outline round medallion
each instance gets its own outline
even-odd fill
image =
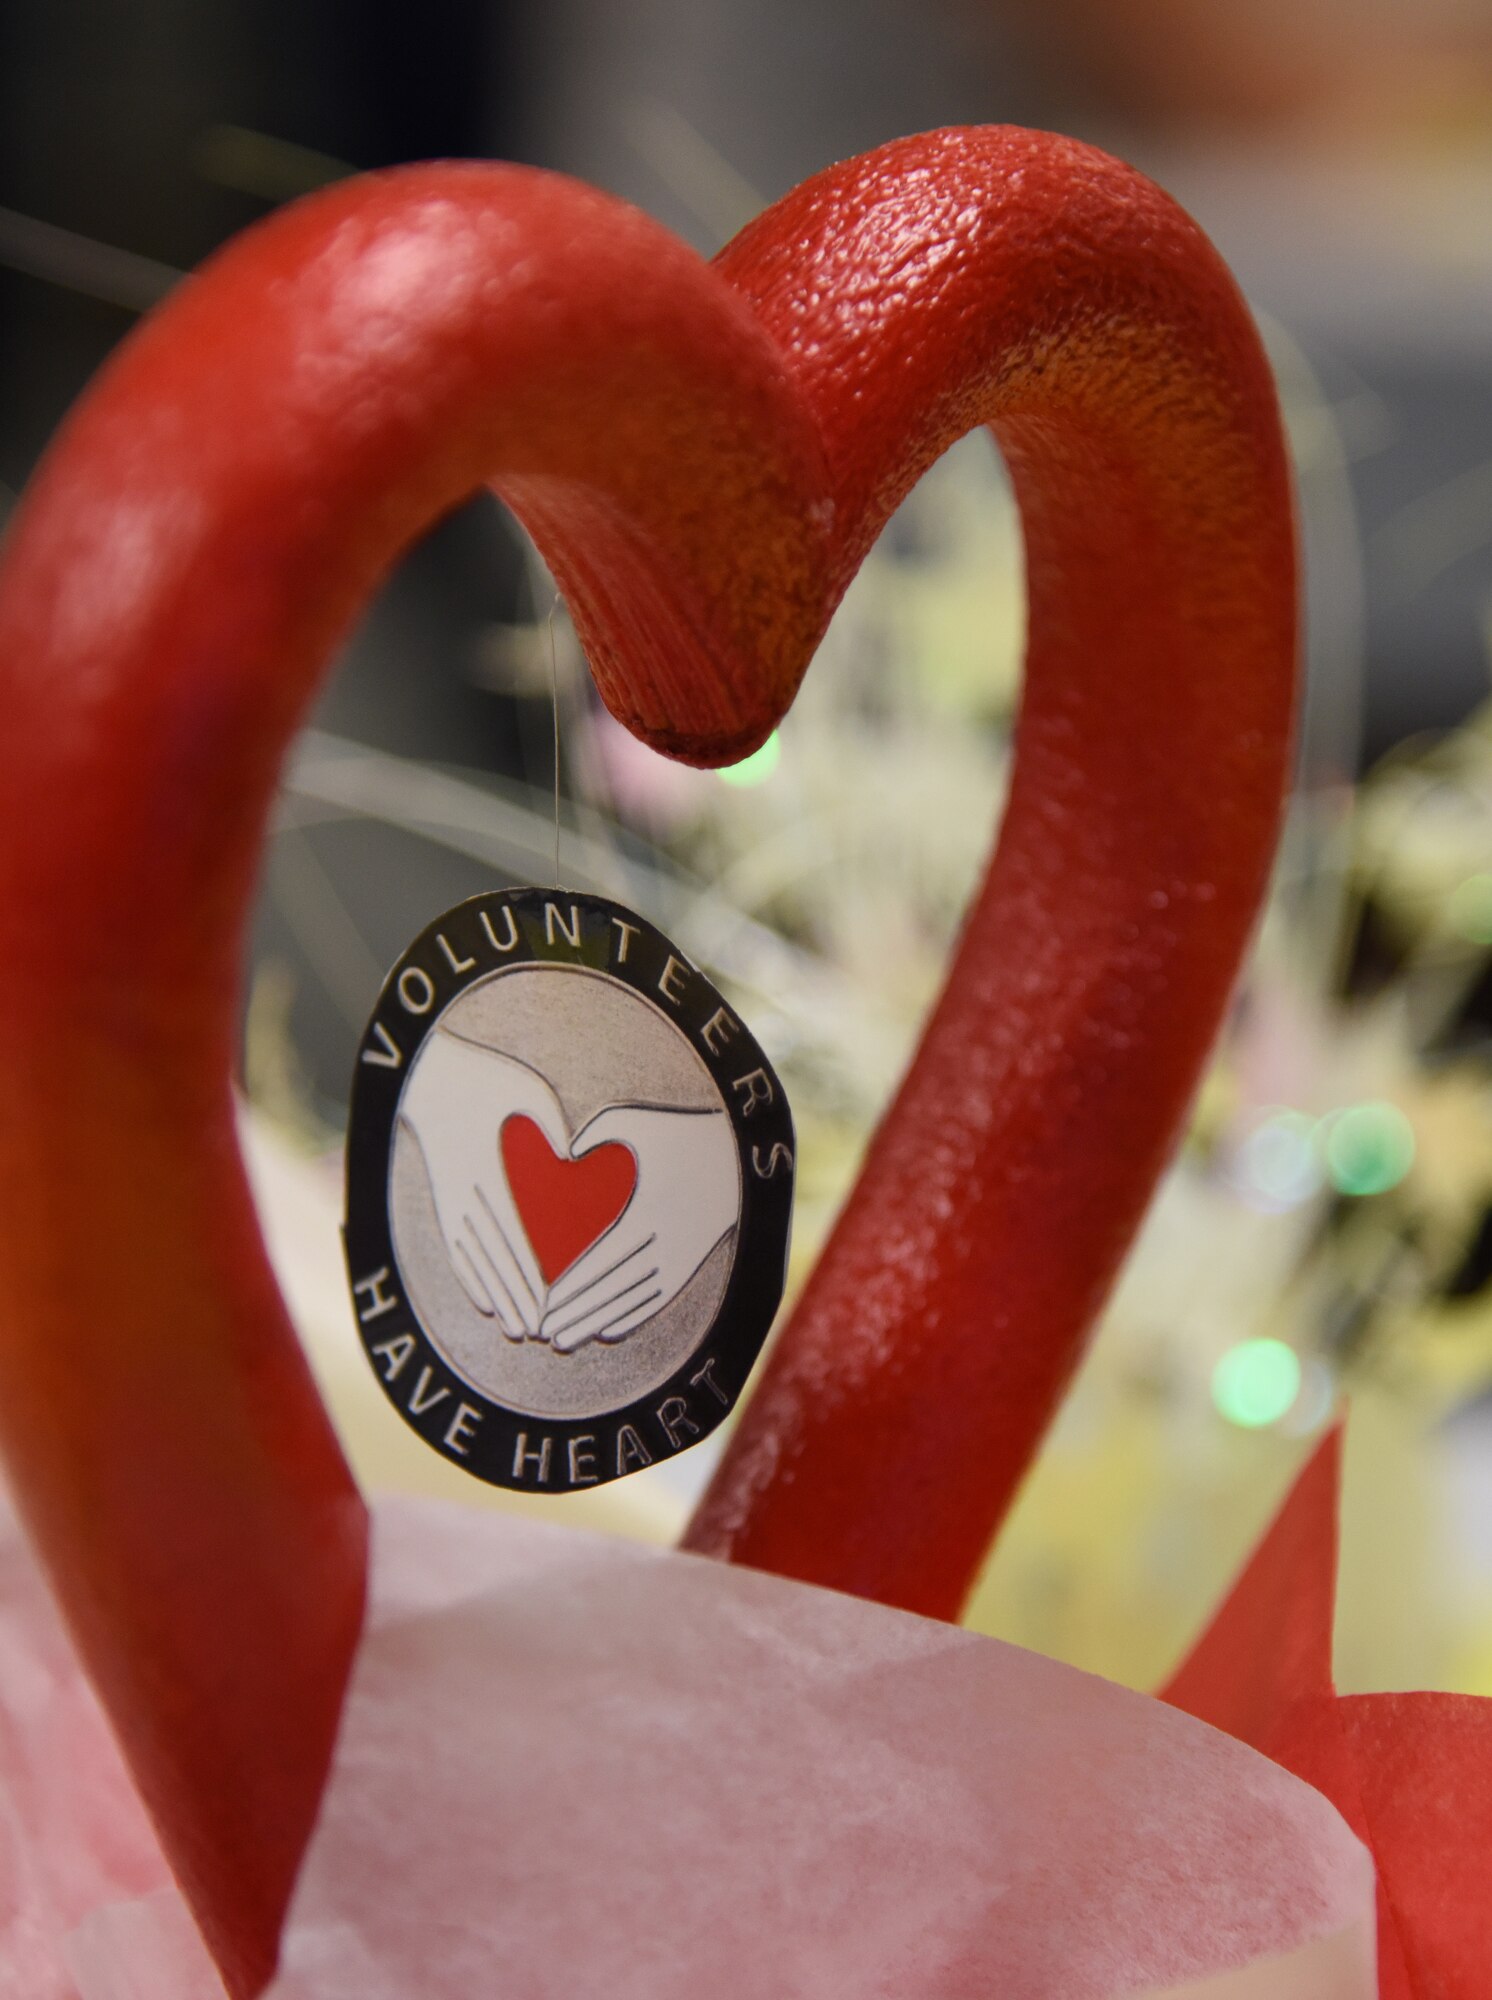
[[[795,1141],[784,1089],[750,1032],[707,979],[652,926],[614,902],[566,891],[514,890],[481,895],[436,919],[391,970],[359,1050],[348,1133],[345,1247],[359,1334],[386,1395],[427,1442],[477,1477],[507,1487],[558,1492],[595,1485],[665,1459],[708,1435],[735,1404],[782,1296],[791,1214]]]

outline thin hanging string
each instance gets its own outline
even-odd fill
[[[554,885],[557,891],[561,887],[560,744],[560,723],[558,693],[557,648],[554,625],[561,598],[557,593],[548,612],[547,624],[551,679],[553,762],[554,834]]]

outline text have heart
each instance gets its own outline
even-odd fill
[[[686,1395],[676,1392],[665,1397],[651,1413],[650,1424],[655,1432],[651,1445],[636,1422],[594,1420],[600,1427],[591,1431],[522,1429],[513,1437],[512,1481],[564,1489],[596,1484],[604,1477],[621,1477],[652,1464],[658,1452],[680,1452],[702,1433]],[[412,1368],[422,1346],[414,1332],[400,1329],[368,1347],[387,1384],[400,1384],[407,1411],[430,1442],[457,1459],[467,1459],[487,1413],[439,1380],[429,1361]],[[401,1309],[403,1304],[390,1269],[385,1267],[354,1283],[358,1321],[365,1326]],[[716,1377],[714,1356],[703,1359],[687,1379],[692,1393],[728,1410],[733,1399]]]

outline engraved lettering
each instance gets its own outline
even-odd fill
[[[359,1323],[365,1323],[397,1308],[400,1302],[397,1292],[385,1291],[384,1286],[391,1276],[390,1268],[384,1265],[367,1277],[355,1282],[352,1287],[355,1297],[360,1299],[364,1293],[368,1296],[366,1307],[359,1305],[357,1312]]]
[[[437,933],[436,941],[452,971],[459,974],[473,969],[478,961],[473,957],[458,957],[443,933]]]
[[[699,1387],[702,1383],[723,1407],[729,1408],[730,1399],[714,1379],[712,1372],[715,1366],[715,1357],[711,1356],[704,1363],[699,1370],[690,1376],[690,1386]]]
[[[722,1051],[714,1038],[719,1035],[721,1042],[730,1041],[738,1031],[739,1025],[731,1016],[725,1008],[721,1006],[704,1025],[701,1031],[701,1038],[712,1054],[718,1054]]]
[[[566,925],[556,904],[545,902],[545,919],[546,937],[550,947],[556,943],[556,929],[561,933],[572,948],[579,949],[581,942],[581,918],[578,906],[573,903],[570,907],[570,925]]]
[[[429,1011],[435,1000],[435,988],[429,976],[418,966],[408,966],[399,976],[398,991],[401,1002],[410,1014],[423,1015]]]
[[[684,997],[682,983],[676,992],[674,988],[675,982],[681,982],[690,969],[670,953],[657,983],[657,991],[676,1006]]]
[[[442,1386],[432,1392],[432,1369],[427,1365],[422,1369],[407,1407],[411,1415],[420,1416],[427,1413],[450,1395],[449,1386]]]
[[[406,1332],[374,1346],[370,1351],[375,1357],[379,1357],[387,1364],[383,1372],[385,1382],[395,1381],[416,1351],[417,1344],[414,1334]]]
[[[732,1081],[732,1089],[744,1093],[745,1100],[741,1108],[743,1116],[750,1116],[757,1105],[770,1105],[774,1095],[769,1077],[764,1069],[758,1068]]]
[[[569,1440],[568,1448],[569,1472],[571,1484],[584,1485],[597,1483],[599,1475],[595,1472],[594,1435],[586,1434]]]
[[[780,1164],[789,1170],[793,1169],[794,1161],[791,1149],[783,1142],[775,1142],[764,1166],[761,1156],[761,1146],[752,1147],[752,1163],[755,1174],[762,1179],[774,1178]]]
[[[679,1433],[686,1432],[693,1437],[700,1434],[699,1426],[690,1418],[686,1400],[678,1395],[666,1398],[654,1414],[667,1437],[672,1450],[684,1449],[685,1439]]]
[[[621,933],[616,962],[621,965],[626,963],[631,938],[640,934],[639,927],[626,922],[620,918],[614,916],[610,921]]]
[[[484,907],[480,913],[480,920],[489,941],[495,950],[504,954],[514,949],[520,941],[519,934],[511,906],[503,905],[500,913],[505,921],[507,935],[505,940],[499,938],[494,928],[489,911]]]
[[[616,1471],[618,1476],[622,1476],[633,1470],[643,1468],[652,1464],[652,1456],[636,1430],[631,1425],[623,1423],[619,1428],[616,1439]]]
[[[514,1478],[526,1477],[525,1467],[532,1462],[537,1468],[538,1483],[548,1483],[551,1462],[552,1438],[547,1435],[543,1437],[539,1449],[533,1450],[528,1447],[528,1433],[521,1430],[516,1438],[512,1470]]]
[[[369,1065],[396,1069],[402,1066],[402,1052],[382,1022],[375,1020],[371,1025],[372,1034],[379,1044],[379,1048],[365,1047],[361,1053],[360,1061]]]
[[[462,1400],[458,1406],[444,1434],[443,1440],[445,1447],[457,1455],[465,1458],[469,1453],[469,1441],[475,1435],[476,1427],[481,1419],[482,1412]]]

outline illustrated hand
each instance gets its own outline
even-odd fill
[[[530,1067],[500,1052],[436,1028],[426,1043],[401,1100],[400,1115],[418,1142],[425,1161],[439,1224],[451,1264],[472,1304],[514,1342],[538,1336],[546,1301],[545,1282],[514,1203],[500,1153],[499,1137],[504,1120],[518,1114],[535,1121],[557,1153],[569,1151],[569,1137],[561,1105],[548,1083]]]
[[[729,1121],[724,1111],[693,1112],[620,1105],[598,1114],[576,1137],[570,1156],[578,1158],[602,1145],[619,1142],[631,1150],[637,1162],[636,1188],[623,1216],[556,1281],[540,1331],[557,1352],[570,1352],[591,1340],[618,1342],[677,1295],[737,1219],[739,1208],[739,1164]]]

